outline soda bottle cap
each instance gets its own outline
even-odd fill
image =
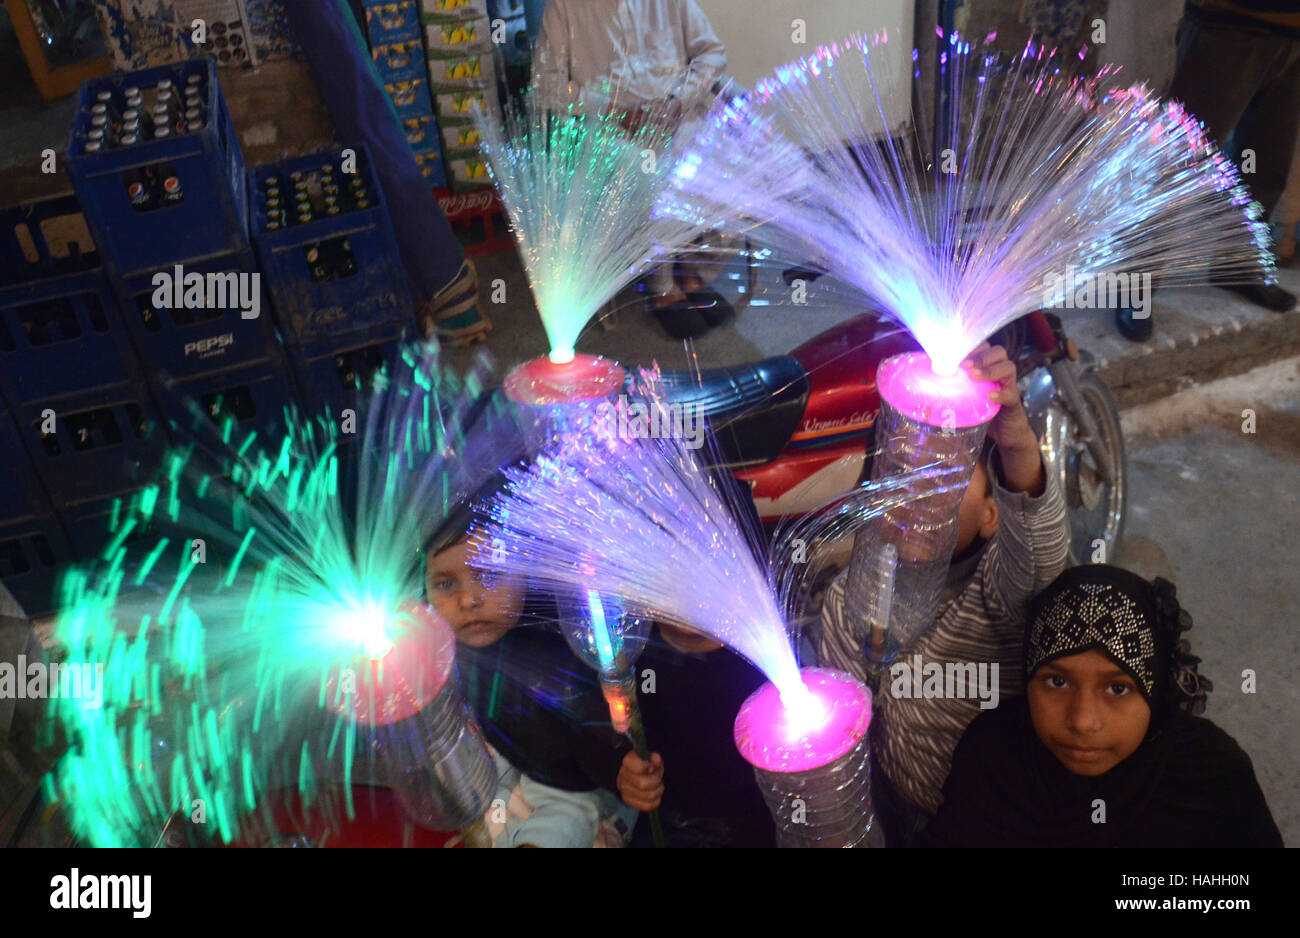
[[[171,133],[170,127],[164,125],[156,128],[154,132],[154,138],[156,139],[168,137]]]
[[[165,78],[159,81],[157,85],[157,90],[161,92],[169,90],[172,86],[172,80]]]
[[[168,113],[168,109],[165,103],[156,103],[152,109],[152,113],[156,115],[165,115]]]
[[[105,134],[102,128],[95,127],[90,130],[87,135],[89,140],[102,140]]]
[[[86,152],[98,152],[102,147],[102,143],[97,140],[91,140],[86,143],[84,148]]]
[[[123,121],[128,122],[139,119],[139,112],[137,108],[129,108],[123,112]]]
[[[203,78],[200,74],[195,73],[188,76],[187,81],[187,86],[196,86],[202,82]]]
[[[113,101],[113,95],[111,91],[107,90],[102,90],[97,95],[97,100],[106,103]]]
[[[97,128],[107,125],[107,117],[102,114],[97,114],[92,117],[92,127]]]
[[[97,115],[107,115],[107,106],[101,103],[98,103],[92,106],[92,114]]]
[[[124,90],[124,96],[127,97],[139,96],[141,90],[136,86],[126,86]]]
[[[278,230],[280,226],[279,221],[272,219],[267,222],[266,226],[267,230],[272,231]]]
[[[128,146],[136,144],[138,141],[138,135],[135,133],[125,133],[119,141],[121,146]]]

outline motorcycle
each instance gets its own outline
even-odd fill
[[[889,356],[920,348],[909,335],[881,315],[865,313],[825,331],[784,355],[738,366],[694,372],[671,372],[662,376],[669,403],[694,408],[709,421],[718,441],[716,463],[749,487],[760,521],[769,532],[782,520],[812,512],[869,477],[874,423],[881,402],[874,378],[878,364]],[[1004,347],[1017,367],[1018,382],[1030,424],[1038,436],[1046,469],[1061,484],[1071,528],[1071,558],[1074,563],[1108,559],[1118,552],[1123,535],[1127,497],[1127,464],[1119,416],[1111,394],[1087,358],[1066,335],[1058,316],[1038,310],[1010,324],[989,340]]]

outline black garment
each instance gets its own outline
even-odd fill
[[[744,700],[767,680],[750,662],[726,648],[705,654],[680,653],[657,639],[649,643],[637,664],[639,699],[650,750],[663,757],[665,791],[660,810],[669,847],[775,847],[775,827],[755,781],[753,769],[740,755],[734,744],[734,719]],[[643,815],[634,833],[633,846],[650,845],[648,818]],[[648,669],[653,670],[655,693],[640,693]]]
[[[1232,133],[1236,152],[1227,155],[1240,166],[1244,150],[1254,151],[1256,170],[1244,177],[1254,198],[1262,204],[1264,220],[1269,217],[1285,188],[1300,119],[1300,32],[1253,18],[1207,11],[1188,3],[1178,29],[1176,68],[1168,95],[1182,102],[1188,111],[1204,123],[1210,138],[1224,146]]]
[[[457,647],[457,665],[461,688],[488,742],[509,762],[536,782],[567,791],[587,791],[602,787],[614,791],[614,782],[626,746],[610,725],[608,711],[594,673],[571,653],[560,634],[538,625],[521,625],[487,648],[474,648],[462,645]]]
[[[1032,726],[1026,698],[1018,698],[976,718],[958,745],[938,815],[912,842],[920,846],[1129,847],[1282,847],[1282,840],[1255,777],[1250,759],[1229,735],[1208,720],[1178,711],[1168,712],[1160,730],[1146,739],[1133,754],[1101,777],[1072,775],[1040,741]],[[1094,823],[1098,798],[1104,802],[1105,823]]]

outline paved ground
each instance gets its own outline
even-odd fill
[[[1195,624],[1189,635],[1194,653],[1203,658],[1200,670],[1214,682],[1206,715],[1234,736],[1253,761],[1257,775],[1287,845],[1300,847],[1300,746],[1300,632],[1300,579],[1297,575],[1297,549],[1300,545],[1300,359],[1294,358],[1124,412],[1132,484],[1126,540],[1118,561],[1147,576],[1161,575],[1173,580]],[[1248,668],[1256,673],[1256,693],[1243,693],[1243,673]],[[1243,410],[1255,411],[1255,433],[1242,433]]]

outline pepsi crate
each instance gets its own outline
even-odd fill
[[[241,150],[210,57],[125,74],[119,73],[85,82],[79,92],[78,108],[67,147],[67,169],[107,266],[123,278],[188,258],[234,253],[248,249],[248,209]],[[172,134],[164,139],[142,139],[132,145],[94,148],[90,137],[93,103],[106,91],[120,115],[127,89],[135,87],[154,101],[160,82],[165,79],[180,87],[197,75],[205,90],[201,129]]]
[[[268,293],[251,249],[232,254],[180,263],[114,281],[125,322],[150,373],[164,379],[181,379],[230,368],[276,361],[278,343]]]
[[[336,425],[344,409],[356,410],[367,392],[373,388],[376,376],[386,369],[391,372],[400,354],[401,342],[394,338],[346,346],[316,358],[299,358],[294,360],[294,370],[304,404],[304,412],[311,420],[323,415]]]
[[[389,0],[389,2],[374,2],[374,0],[362,0],[365,16],[367,36],[372,47],[399,41],[420,40],[421,14],[416,0]]]
[[[0,462],[0,525],[21,521],[48,514],[51,510],[47,496],[40,484],[12,417],[8,412],[0,412],[0,453],[4,454]]]
[[[0,579],[30,617],[42,616],[57,609],[57,594],[61,576],[75,558],[62,528],[53,514],[46,511],[18,521],[0,523]]]
[[[414,312],[385,201],[364,145],[349,147],[356,154],[355,174],[342,173],[341,151],[331,151],[259,167],[249,173],[250,203],[253,207],[253,241],[280,328],[289,347],[302,349],[302,357],[319,357],[339,346],[341,337],[363,333],[376,340],[416,329]],[[300,188],[310,205],[310,220],[300,222],[284,209],[289,184]],[[281,210],[271,211],[268,180],[278,180]],[[333,205],[327,205],[330,188],[339,192]],[[332,206],[337,214],[326,214]]]
[[[60,518],[74,557],[80,562],[87,563],[103,558],[104,549],[119,538],[121,545],[143,545],[147,551],[163,537],[169,537],[174,542],[190,534],[170,520],[163,509],[167,495],[163,490],[142,488],[106,498],[93,500],[62,508]],[[141,505],[152,501],[157,507],[142,512]]]
[[[18,405],[15,417],[24,447],[55,508],[133,489],[153,479],[167,446],[166,436],[150,397],[142,385],[129,382]]]
[[[253,365],[190,379],[159,382],[154,389],[160,411],[174,440],[181,445],[210,436],[214,429],[236,445],[242,444],[250,433],[256,433],[260,439],[278,440],[283,433],[291,414],[299,409],[299,402],[282,366]]]
[[[99,257],[75,196],[63,196],[0,210],[0,397],[8,398],[10,405],[73,393],[82,389],[129,381],[139,373],[133,349],[127,338],[115,298],[99,264]]]

